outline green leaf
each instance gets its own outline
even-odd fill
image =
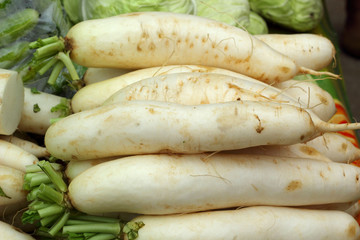
[[[41,93],[36,87],[32,87],[34,88],[31,88],[31,93],[34,94],[41,94]]]
[[[29,223],[32,224],[36,221],[41,219],[40,218],[40,217],[37,211],[32,210],[28,210],[24,212],[21,218],[23,224]]]
[[[229,0],[225,1],[221,0],[195,0],[196,4],[196,8],[197,10],[196,15],[199,16],[219,21],[234,26],[242,27],[249,23],[249,19],[250,7],[248,0]]]
[[[34,104],[33,107],[33,112],[36,113],[41,111],[41,110],[38,104]]]
[[[59,117],[65,117],[71,114],[70,101],[69,99],[63,98],[60,101],[60,103],[51,108],[51,112],[58,112],[60,113]]]

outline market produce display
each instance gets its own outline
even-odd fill
[[[324,34],[319,34],[321,29],[326,33],[326,9],[321,1],[218,1],[214,0],[178,1],[149,0],[137,1],[35,1],[6,0],[0,3],[0,21],[9,23],[0,27],[0,236],[16,240],[38,239],[71,240],[209,239],[286,240],[339,239],[360,240],[360,152],[355,132],[360,129],[360,123],[351,122],[345,95],[338,88],[343,82],[337,60],[338,50],[336,41]]]

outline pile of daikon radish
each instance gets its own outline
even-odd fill
[[[108,72],[107,68],[117,68],[104,77],[96,75],[96,83],[90,83],[78,91],[71,100],[72,114],[46,126],[43,132],[46,152],[66,163],[65,179],[69,181],[69,187],[60,187],[56,184],[44,186],[39,190],[40,181],[29,187],[33,206],[49,207],[52,200],[63,209],[45,225],[55,240],[60,232],[63,240],[78,225],[88,226],[82,232],[92,234],[90,239],[176,239],[348,239],[360,239],[360,228],[354,217],[359,213],[360,185],[360,168],[349,163],[360,158],[360,150],[337,131],[360,129],[359,123],[335,124],[328,122],[337,110],[331,95],[310,81],[299,81],[291,79],[296,75],[306,73],[336,77],[333,73],[318,71],[331,63],[335,51],[331,42],[323,37],[311,34],[252,36],[240,29],[211,20],[189,15],[154,12],[126,14],[104,19],[84,21],[74,26],[63,40],[73,62],[90,68],[85,77],[93,76],[92,71]],[[129,222],[120,229],[102,232],[96,227],[97,221],[74,221],[69,211],[73,208],[85,214],[100,216],[119,216]],[[26,201],[26,193],[19,184],[13,185],[0,178],[0,187],[6,195],[0,197],[1,206],[19,206]],[[17,176],[17,182],[23,182],[24,170],[31,169],[24,175],[32,179],[39,172],[47,180],[59,176],[40,164],[41,173],[24,163],[16,173],[13,166],[0,167],[2,175]],[[56,200],[35,195],[49,186],[62,196]]]

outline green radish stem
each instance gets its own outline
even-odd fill
[[[43,160],[33,165],[26,166],[25,185],[30,191],[27,197],[28,201],[32,201],[28,205],[28,210],[23,213],[22,218],[23,223],[33,223],[38,221],[41,226],[36,230],[35,237],[44,237],[50,239],[68,239],[69,235],[73,239],[113,240],[118,239],[122,239],[124,232],[127,232],[127,239],[134,239],[139,227],[135,229],[128,226],[123,230],[125,223],[119,219],[99,216],[86,215],[74,209],[71,205],[66,194],[67,190],[67,185],[61,175],[62,165],[56,163],[52,163]],[[33,178],[37,179],[37,184],[42,183],[38,186],[32,186]],[[44,175],[48,178],[40,182]],[[140,222],[138,226],[142,226]]]
[[[79,77],[71,60],[69,56],[69,52],[64,52],[65,50],[64,40],[55,36],[48,38],[44,39],[40,39],[36,41],[29,44],[30,48],[35,49],[34,56],[34,60],[40,62],[34,66],[42,64],[41,66],[37,66],[35,71],[42,75],[52,68],[53,68],[47,84],[54,85],[57,78],[64,67],[66,67],[69,72],[70,76],[73,81],[79,81]]]

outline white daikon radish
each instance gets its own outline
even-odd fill
[[[167,102],[149,101],[130,101],[122,103],[103,106],[98,108],[73,114],[51,125],[45,136],[45,145],[52,156],[65,160],[84,160],[125,155],[166,152],[183,153],[198,153],[202,152],[231,150],[264,145],[287,145],[307,141],[316,137],[325,132],[338,131],[346,129],[360,129],[360,124],[356,123],[348,124],[330,124],[310,115],[307,111],[292,105],[269,102],[240,101],[198,105],[185,105]]]
[[[36,240],[32,236],[28,234],[23,232],[19,229],[18,229],[7,223],[0,221],[0,228],[1,238],[5,240],[5,239],[10,240]]]
[[[273,86],[283,90],[283,92],[295,98],[300,102],[302,107],[309,109],[321,116],[321,120],[327,121],[331,119],[336,112],[336,108],[335,103],[333,98],[330,94],[315,83],[309,81],[299,80],[290,80],[278,83]]]
[[[40,146],[37,144],[31,141],[27,140],[11,135],[12,136],[1,135],[0,138],[1,139],[9,142],[21,148],[27,152],[34,155],[34,156],[38,158],[43,157],[49,157],[50,154],[49,153],[45,147]]]
[[[121,89],[129,85],[144,79],[157,76],[170,74],[175,73],[193,72],[226,74],[231,76],[244,78],[249,80],[256,81],[255,79],[246,76],[229,70],[224,69],[205,66],[195,65],[172,65],[168,66],[164,66],[147,68],[143,69],[135,70],[126,74],[93,84],[84,87],[77,91],[73,97],[71,101],[72,108],[74,112],[78,112],[95,108],[102,105],[104,101],[116,92]]]
[[[304,158],[323,161],[327,162],[332,161],[314,148],[303,143],[298,143],[296,144],[279,146],[277,145],[259,146],[246,148],[238,150],[229,151],[223,152],[225,153],[229,152],[230,153],[253,154],[267,155],[274,156],[282,157],[297,158]]]
[[[2,165],[14,168],[19,170],[25,172],[25,167],[28,165],[36,164],[38,162],[38,158],[32,154],[26,151],[20,147],[16,145],[4,140],[0,140],[0,165]]]
[[[25,88],[25,101],[20,123],[18,127],[21,131],[26,132],[39,134],[44,135],[46,131],[51,124],[51,120],[67,115],[71,113],[70,104],[66,98],[62,97],[56,95],[43,92],[35,91],[29,88]]]
[[[336,110],[334,102],[329,107],[325,105],[319,107],[318,102],[315,106],[316,110],[309,102],[310,95],[306,93],[289,90],[288,84],[285,84],[285,89],[279,89],[254,79],[230,76],[226,74],[189,72],[183,72],[148,78],[138,81],[119,90],[106,100],[103,104],[109,104],[126,101],[135,100],[147,100],[166,101],[189,105],[193,105],[244,100],[264,101],[266,102],[271,101],[298,106],[316,114],[322,121],[328,121],[334,114]],[[332,100],[331,96],[327,97]]]
[[[24,176],[24,172],[7,166],[0,165],[0,193],[1,191],[0,198],[0,216],[7,212],[11,212],[22,209],[26,201],[26,196],[27,192],[22,188],[24,180],[23,181]]]
[[[19,124],[24,103],[24,94],[23,89],[24,89],[22,81],[20,77],[16,71],[0,69],[0,134],[11,135],[15,131]]]
[[[102,163],[88,169],[76,177],[69,185],[69,197],[73,206],[83,212],[91,214],[113,212],[123,212],[143,214],[168,214],[194,212],[233,207],[259,205],[296,206],[345,202],[354,201],[360,199],[360,168],[352,165],[306,159],[300,159],[276,157],[262,155],[220,154],[210,155],[205,154],[187,155],[140,155],[127,157]]]
[[[194,240],[203,239],[212,240],[235,239],[258,240],[315,240],[313,239],[321,240],[336,239],[357,240],[360,236],[360,228],[352,216],[340,211],[312,210],[308,210],[279,207],[255,206],[257,207],[249,207],[236,210],[228,210],[165,216],[141,216],[135,219],[131,222],[143,222],[145,225],[139,229],[137,240],[163,240],[167,239],[178,240]]]
[[[110,158],[108,159],[97,159],[93,160],[75,161],[71,161],[66,165],[65,174],[67,178],[70,182],[76,177],[86,170],[94,166],[104,162],[116,159],[117,158]]]
[[[270,34],[256,35],[256,37],[267,44],[274,49],[286,55],[295,61],[298,65],[309,68],[315,70],[320,70],[328,66],[332,61],[335,57],[335,48],[331,41],[327,38],[323,36],[315,34],[304,33],[300,34]]]
[[[77,24],[70,29],[65,39],[65,47],[71,51],[70,56],[72,60],[81,65],[88,67],[120,68],[133,69],[176,64],[198,64],[223,68],[242,73],[265,82],[274,83],[290,79],[301,72],[316,73],[316,72],[297,65],[292,59],[276,51],[260,40],[252,36],[242,29],[216,21],[192,15],[163,12],[138,12],[119,15],[107,18],[84,21]]]
[[[350,163],[356,160],[360,159],[360,149],[354,146],[348,139],[341,135],[337,133],[325,133],[320,136],[310,141],[306,142],[306,145],[310,146],[316,149],[321,153],[326,156],[333,161],[338,162],[346,163]]]
[[[129,72],[131,70],[126,69],[106,68],[88,68],[85,73],[83,77],[83,82],[84,80],[85,85],[89,85],[94,83],[102,81],[122,75]]]

